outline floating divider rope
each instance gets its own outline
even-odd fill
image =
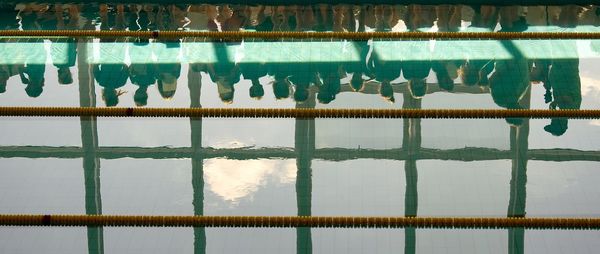
[[[36,116],[59,117],[89,116],[106,117],[200,117],[223,118],[488,118],[549,118],[564,117],[569,118],[592,119],[600,118],[600,110],[550,110],[528,109],[511,110],[501,109],[308,109],[302,108],[280,109],[250,108],[97,108],[75,107],[0,107],[0,116]]]
[[[7,226],[117,226],[140,227],[309,227],[324,228],[328,227],[343,228],[403,228],[407,227],[422,228],[477,228],[488,229],[517,227],[531,229],[600,229],[600,218],[519,218],[515,217],[503,218],[471,218],[449,217],[339,217],[295,216],[147,216],[125,215],[0,215],[0,225]]]
[[[600,39],[600,33],[594,32],[297,32],[293,31],[285,32],[275,32],[277,31],[263,32],[227,31],[222,32],[200,31],[125,31],[105,30],[101,31],[89,30],[4,30],[0,32],[0,37],[133,37],[156,38],[203,38],[233,40],[238,40],[251,38],[270,39],[340,39],[357,40],[380,39],[419,39],[423,40],[432,39],[475,39],[498,40],[541,39]]]

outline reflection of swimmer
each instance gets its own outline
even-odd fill
[[[128,70],[128,66],[124,64],[103,64],[99,65],[94,65],[94,76],[99,85],[103,88],[102,97],[108,107],[116,106],[119,102],[119,96],[125,93],[117,89],[124,86],[129,76]]]
[[[579,61],[576,59],[561,59],[559,60],[554,60],[550,69],[548,81],[552,89],[553,99],[551,103],[551,108],[568,109],[580,109],[582,99],[581,92],[581,81],[579,75]],[[568,118],[556,118],[551,120],[550,124],[544,127],[544,130],[556,136],[564,135],[568,127]]]

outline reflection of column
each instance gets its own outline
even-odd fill
[[[202,118],[190,118],[192,155],[192,179],[193,197],[194,215],[203,215],[204,192],[203,167],[202,140]],[[191,66],[190,66],[188,74],[188,85],[190,93],[190,107],[195,108],[201,107],[200,101],[201,87],[201,77],[200,72],[193,72]],[[204,227],[194,227],[194,254],[206,253],[206,236]]]
[[[418,204],[418,193],[417,184],[418,180],[417,165],[417,157],[421,144],[421,118],[404,118],[403,131],[403,140],[402,149],[408,153],[408,156],[405,162],[405,176],[406,180],[405,201],[405,216],[410,217],[417,216]],[[405,228],[405,254],[415,253],[416,249],[416,232],[415,228]],[[421,100],[413,98],[409,93],[404,93],[403,108],[421,108]]]
[[[296,192],[298,216],[311,216],[312,176],[311,164],[315,148],[315,119],[296,118],[295,129],[295,151],[297,155],[296,163],[297,167],[296,188]],[[296,233],[297,241],[296,245],[298,254],[305,254],[312,253],[312,246],[311,227],[296,228]],[[308,101],[301,105],[297,105],[298,108],[314,108],[315,104],[315,97],[313,92],[309,97]]]
[[[98,138],[96,117],[80,117],[80,121],[82,145],[84,153],[83,159],[85,194],[85,202],[86,214],[90,215],[97,214],[102,214],[100,183],[100,163],[96,153],[98,146]],[[95,107],[96,103],[95,84],[91,65],[87,63],[87,42],[82,41],[77,43],[78,61],[77,59],[78,68],[78,74],[80,101],[80,107]],[[102,227],[88,227],[87,231],[88,245],[88,253],[99,254],[104,253],[103,248],[103,231]]]
[[[528,138],[529,134],[529,119],[524,119],[522,126],[510,126],[510,148],[513,156],[512,163],[510,187],[510,192],[509,205],[507,213],[507,217],[524,217],[526,212],[526,190],[527,174],[526,176],[527,164]],[[520,254],[524,253],[524,228],[511,228],[508,230],[509,238],[508,249],[510,254]],[[527,92],[521,101],[521,105],[525,108],[529,108],[530,104],[531,88],[529,87]]]

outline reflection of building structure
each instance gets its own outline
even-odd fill
[[[401,160],[405,161],[406,186],[405,201],[405,216],[417,216],[418,206],[417,179],[417,161],[425,159],[458,160],[462,161],[512,159],[512,178],[510,182],[510,198],[507,216],[525,216],[526,180],[527,161],[531,159],[555,161],[579,160],[600,161],[600,153],[596,151],[584,151],[557,149],[548,149],[528,150],[529,123],[526,119],[521,126],[510,128],[510,151],[482,148],[470,148],[446,150],[428,149],[421,147],[421,119],[403,119],[404,126],[402,147],[398,149],[379,150],[331,148],[315,149],[315,119],[295,119],[295,148],[235,149],[202,148],[202,119],[190,119],[191,135],[191,147],[172,148],[99,147],[96,118],[82,117],[81,122],[82,147],[0,147],[0,157],[15,157],[38,158],[42,157],[63,158],[83,158],[86,196],[86,214],[103,214],[100,193],[100,158],[113,159],[125,157],[162,159],[167,158],[191,158],[194,215],[204,215],[204,195],[203,162],[206,158],[225,157],[237,159],[276,158],[296,158],[297,172],[296,183],[297,207],[299,216],[311,216],[312,174],[311,163],[314,158],[337,161],[367,158]],[[95,107],[94,78],[89,64],[79,61],[80,103],[82,107]],[[88,228],[88,249],[90,253],[104,253],[103,228]],[[311,228],[297,228],[297,253],[312,253]],[[509,229],[509,253],[524,253],[524,229]],[[200,107],[200,73],[189,72],[191,107]],[[194,228],[194,253],[205,253],[207,247],[205,228]],[[412,228],[405,228],[405,253],[416,253],[416,230]],[[421,100],[412,98],[405,90],[398,90],[405,95],[403,108],[420,108]],[[85,51],[79,43],[79,59],[85,59]],[[520,103],[525,107],[529,107],[529,93]],[[304,104],[314,108],[314,94],[311,101]]]

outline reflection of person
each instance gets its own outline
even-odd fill
[[[408,80],[408,85],[409,91],[412,97],[418,99],[424,97],[427,92],[427,88],[426,79],[429,74],[431,67],[431,61],[427,60],[421,61],[412,61],[404,63],[405,68],[403,68],[403,74],[404,78]]]
[[[381,83],[379,92],[382,97],[390,102],[395,102],[393,91],[391,84],[391,82],[400,76],[403,65],[399,62],[385,62],[376,58],[373,60],[373,64],[375,79]]]
[[[371,79],[375,76],[369,69],[366,64],[368,55],[371,48],[366,41],[357,41],[352,43],[354,47],[360,54],[360,61],[355,61],[347,63],[344,63],[344,68],[346,72],[352,75],[350,82],[351,88],[355,91],[361,91],[363,88],[366,80],[362,77],[365,75]]]
[[[148,96],[147,92],[147,88],[152,85],[156,82],[156,77],[155,70],[151,64],[146,64],[132,63],[129,69],[129,77],[132,83],[138,87],[134,95],[134,100],[137,106],[143,106],[147,105]]]
[[[28,96],[33,97],[39,97],[43,91],[43,88],[45,80],[44,78],[45,72],[45,64],[29,64],[24,67],[22,72],[20,74],[21,79],[22,83],[26,85],[25,90]]]
[[[441,60],[432,62],[432,69],[436,76],[439,87],[447,91],[452,91],[454,88],[454,79],[456,79],[458,75],[457,72],[458,68],[457,67],[457,63],[454,61],[444,61]]]
[[[6,88],[8,79],[13,76],[20,75],[20,74],[23,70],[22,71],[23,67],[22,65],[10,64],[6,64],[4,65],[0,65],[0,93],[2,93],[6,92]]]
[[[318,72],[319,80],[319,87],[317,97],[320,103],[327,104],[334,100],[339,92],[341,88],[340,73],[340,68],[341,66],[335,63],[322,63],[317,65],[316,65]]]
[[[548,82],[551,88],[552,88],[553,100],[550,105],[551,108],[568,109],[580,109],[582,99],[581,92],[581,83],[579,75],[579,61],[576,59],[560,59],[558,60],[554,60],[549,72]],[[564,135],[568,127],[568,119],[564,118],[556,118],[551,120],[550,124],[544,127],[544,130],[556,136]]]
[[[21,82],[26,85],[25,91],[29,97],[38,97],[43,92],[45,69],[46,52],[44,48],[42,39],[33,39],[36,43],[34,47],[32,47],[28,53],[25,66],[20,73]],[[48,25],[49,16],[54,16],[46,13],[49,7],[48,5],[40,4],[27,4],[20,13],[21,25],[24,30],[38,30],[42,28],[42,24]]]
[[[524,108],[520,104],[521,99],[527,91],[530,84],[527,59],[516,59],[514,60],[504,60],[496,61],[495,67],[496,67],[489,80],[492,98],[497,105],[509,109],[520,109]],[[519,118],[510,118],[505,120],[510,124],[517,126],[522,124],[523,120]]]
[[[124,64],[101,64],[94,66],[94,76],[99,85],[103,88],[102,97],[108,107],[116,106],[119,102],[119,96],[125,93],[117,89],[124,86],[129,76],[128,66]]]
[[[227,50],[227,46],[222,44],[215,44],[215,53],[217,57],[217,61],[207,66],[208,73],[211,79],[211,81],[217,84],[217,88],[220,98],[224,103],[229,104],[233,102],[235,89],[234,90],[234,85],[240,81],[241,72],[238,64],[234,62],[229,59]]]
[[[163,99],[171,99],[174,95],[176,91],[177,87],[177,81],[180,76],[181,68],[181,63],[160,63],[155,65],[155,72],[157,83],[158,90],[161,95]]]
[[[275,74],[274,79],[272,86],[274,95],[277,100],[289,98],[290,94],[291,84],[287,76]]]
[[[51,55],[53,64],[58,70],[58,83],[64,85],[73,83],[72,74],[70,68],[75,66],[77,53],[76,48],[76,43],[74,39],[69,39],[68,41],[60,42],[53,42],[51,46]],[[65,62],[59,62],[59,58],[60,60],[62,54],[63,57],[66,53],[66,57]]]
[[[290,67],[290,75],[288,79],[294,86],[294,100],[299,103],[303,103],[307,101],[311,95],[309,90],[310,86],[315,84],[317,77],[318,79],[316,69],[313,68],[313,65],[299,64]]]
[[[264,96],[264,89],[262,83],[261,85],[259,79],[267,75],[267,68],[264,63],[245,63],[240,65],[241,73],[245,79],[250,79],[252,84],[249,90],[250,97],[259,100]]]
[[[204,4],[194,4],[189,7],[188,11],[187,16],[191,23],[188,26],[189,29],[195,31],[216,31],[218,27],[214,20],[217,18],[217,10],[216,6],[212,5]]]

